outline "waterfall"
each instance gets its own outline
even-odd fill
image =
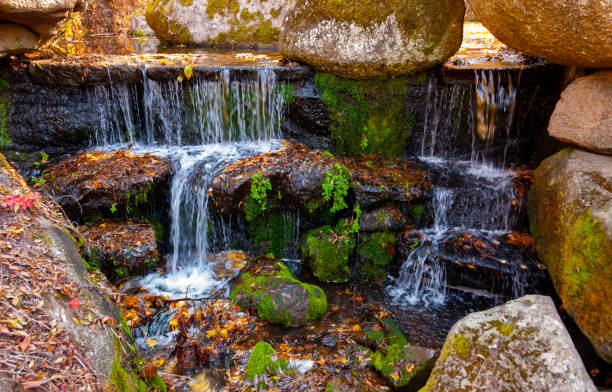
[[[162,83],[147,78],[146,68],[142,70],[144,82],[140,91],[136,86],[122,85],[94,86],[85,93],[90,107],[100,113],[100,123],[96,130],[92,144],[103,146],[133,144],[132,149],[165,157],[175,163],[170,192],[170,234],[171,252],[167,258],[167,267],[165,274],[153,273],[133,283],[144,286],[153,294],[196,297],[207,295],[212,290],[226,288],[226,282],[216,280],[206,257],[211,250],[211,238],[218,233],[227,238],[227,230],[219,220],[211,216],[208,203],[210,183],[227,164],[254,154],[266,152],[279,147],[275,139],[279,138],[283,109],[283,95],[277,85],[275,71],[266,68],[257,69],[256,78],[231,80],[229,68],[220,68],[214,80],[199,79],[195,74],[190,81],[170,80]]]

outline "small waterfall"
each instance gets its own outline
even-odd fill
[[[120,85],[109,84],[108,86],[102,85],[93,86],[87,93],[86,100],[88,104],[97,115],[99,121],[96,126],[94,140],[89,141],[91,145],[102,146],[128,142],[132,144],[135,140],[140,121],[137,102],[138,93],[135,85],[120,84]]]

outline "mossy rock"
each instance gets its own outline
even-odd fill
[[[329,226],[323,226],[319,228],[311,230],[307,233],[305,243],[302,247],[302,255],[308,262],[314,274],[320,281],[327,282],[344,282],[348,281],[349,273],[348,259],[355,247],[355,240],[353,235],[336,231]]]
[[[462,41],[463,18],[465,9],[463,0],[388,0],[380,1],[366,0],[321,0],[317,1],[295,0],[292,5],[283,24],[279,43],[282,54],[293,60],[306,63],[319,70],[355,79],[414,73],[443,63],[459,49]]]
[[[612,157],[595,154],[579,150],[568,148],[545,160],[534,173],[534,184],[529,199],[530,228],[536,240],[538,254],[547,267],[556,290],[563,302],[565,308],[581,330],[590,340],[599,356],[612,364],[612,274]]]
[[[592,382],[550,297],[530,295],[482,312],[472,313],[456,323],[451,329],[435,366],[427,383],[419,392],[484,390],[491,391],[596,391]]]
[[[288,362],[286,359],[276,354],[275,350],[269,343],[261,341],[256,344],[252,350],[246,369],[246,377],[250,380],[254,380],[255,376],[260,377],[265,373],[271,375],[275,375],[278,368],[283,370],[287,368]]]
[[[392,207],[381,207],[363,214],[359,221],[359,230],[363,232],[390,231],[396,231],[404,229],[407,223],[407,219],[406,218],[399,209]]]
[[[358,248],[358,261],[360,266],[361,274],[365,277],[374,281],[381,282],[385,280],[387,276],[387,267],[394,257],[395,251],[396,235],[392,232],[377,232],[379,233],[366,234],[361,237],[361,241]]]
[[[307,324],[320,318],[327,309],[327,301],[326,296],[322,289],[317,286],[304,283],[296,279],[289,268],[283,262],[268,258],[260,258],[257,262],[248,267],[239,277],[230,293],[231,299],[239,304],[244,309],[256,312],[260,319],[288,326],[299,326]]]
[[[154,0],[149,3],[145,13],[147,22],[158,37],[164,41],[175,44],[214,46],[276,46],[279,37],[282,18],[289,2],[288,0],[261,0],[251,1],[245,4],[237,0],[211,0],[203,1],[183,0]]]
[[[254,243],[256,254],[262,255],[265,254],[273,254],[276,258],[281,258],[285,257],[285,251],[295,237],[296,223],[295,216],[289,212],[274,210],[272,211],[266,211],[247,221],[247,229],[249,237]]]

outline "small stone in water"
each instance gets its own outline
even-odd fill
[[[337,343],[337,337],[334,335],[325,335],[321,340],[322,344],[329,347],[335,347]]]

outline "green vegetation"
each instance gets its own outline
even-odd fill
[[[349,189],[352,176],[348,168],[340,164],[335,164],[334,169],[328,169],[322,184],[323,194],[322,193],[323,199],[327,202],[333,200],[330,210],[333,213],[344,209],[348,207],[345,198],[348,194]]]
[[[256,344],[253,349],[246,368],[246,377],[252,381],[257,376],[259,377],[265,373],[272,375],[276,375],[277,369],[287,369],[288,361],[281,356],[276,354],[274,349],[269,343],[261,341]]]
[[[293,84],[289,83],[283,83],[279,85],[278,90],[279,88],[279,93],[283,98],[284,105],[290,105],[294,103],[295,101],[295,88]]]
[[[349,275],[348,259],[355,247],[355,240],[353,234],[342,234],[328,226],[325,226],[309,231],[306,236],[306,243],[302,247],[302,256],[307,259],[314,274],[320,281],[331,282],[347,282]]]
[[[10,101],[9,97],[5,95],[4,91],[9,89],[9,82],[0,75],[0,147],[11,145],[13,142],[8,130],[8,120],[10,105]]]
[[[393,258],[394,254],[396,239],[395,233],[389,232],[379,232],[363,236],[358,251],[362,275],[372,280],[379,282],[384,280],[387,276],[387,267]]]
[[[249,222],[257,217],[268,208],[267,200],[267,192],[272,189],[270,180],[264,177],[263,173],[258,172],[251,175],[251,185],[250,192],[245,201],[244,205],[245,219]]]
[[[247,221],[247,226],[249,237],[254,243],[258,249],[259,254],[267,254],[272,253],[275,257],[280,258],[285,257],[285,250],[295,236],[295,218],[293,214],[287,212],[274,210],[262,214]]]
[[[330,127],[333,141],[336,151],[342,154],[353,155],[382,152],[391,156],[402,156],[414,125],[415,117],[405,107],[409,92],[406,79],[376,79],[361,81],[348,80],[327,73],[317,73],[315,77],[315,83],[322,92],[322,99],[328,108],[330,112],[332,122]]]

